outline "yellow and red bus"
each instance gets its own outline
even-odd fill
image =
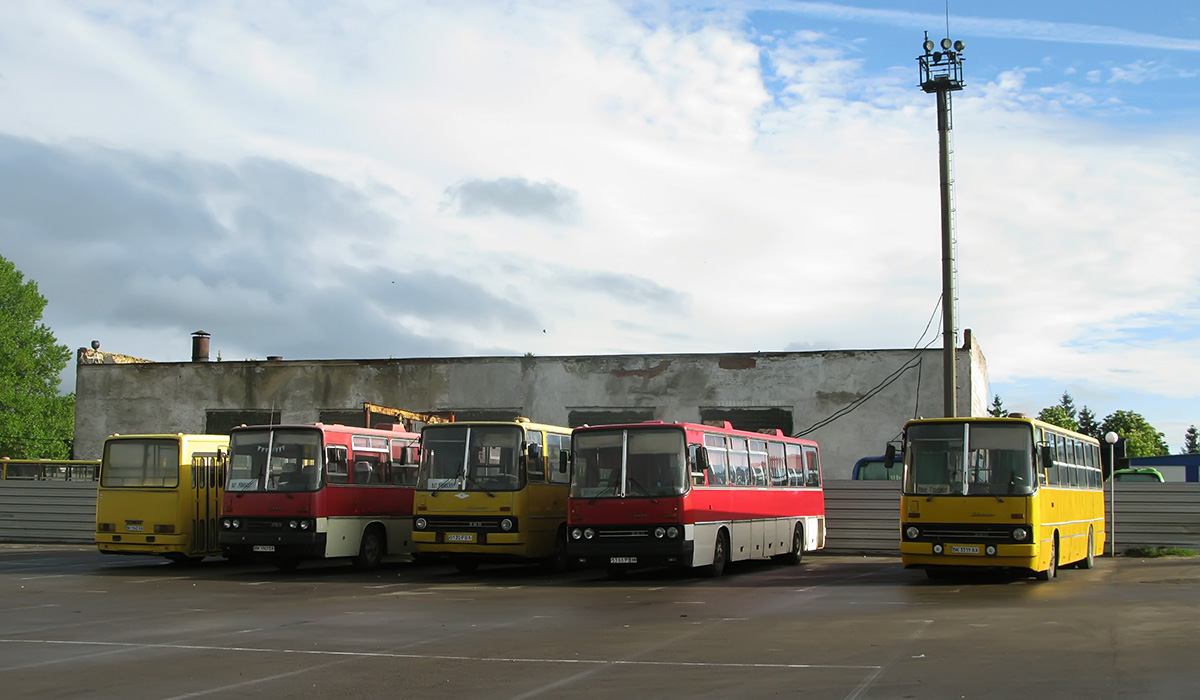
[[[143,434],[139,435],[112,435],[106,439],[103,447],[97,496],[95,540],[100,552],[107,554],[160,555],[178,563],[193,563],[222,553],[217,541],[217,525],[223,481],[223,461],[229,437],[216,435],[172,434]]]
[[[924,568],[931,578],[967,567],[1005,568],[1031,573],[1039,580],[1052,580],[1062,566],[1075,564],[1084,569],[1093,567],[1095,556],[1103,553],[1106,537],[1101,452],[1097,439],[1024,416],[918,419],[906,423],[902,440],[903,474],[900,518],[902,563],[905,568]],[[895,446],[888,445],[888,465],[895,464]]]
[[[426,425],[422,431],[422,451],[412,532],[418,554],[449,558],[461,572],[472,572],[482,563],[526,562],[537,561],[555,567],[565,565],[567,493],[569,477],[562,458],[570,449],[571,429],[519,419],[512,421],[466,421]]]
[[[799,564],[805,552],[825,547],[825,511],[818,443],[784,435],[781,431],[751,432],[734,429],[728,421],[719,426],[652,421],[635,424],[579,427],[573,431],[568,554],[605,567],[614,578],[635,567],[664,565],[675,568],[700,567],[710,576],[720,576],[730,561],[773,558],[784,563]]]
[[[268,561],[284,571],[295,568],[301,561],[349,557],[357,569],[374,569],[386,555],[412,554],[411,529],[413,498],[420,436],[395,423],[390,429],[315,423],[299,425],[240,426],[231,430],[228,478],[222,504],[220,546],[230,559]]]

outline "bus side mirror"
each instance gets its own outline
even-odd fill
[[[1043,469],[1053,466],[1054,460],[1054,454],[1053,445],[1045,444],[1040,447],[1040,457],[1041,465]]]
[[[571,452],[568,450],[560,450],[559,457],[559,472],[565,474],[568,472],[569,467],[571,460]]]
[[[888,443],[886,446],[884,458],[884,467],[889,470],[893,468],[895,464],[896,449],[894,444]]]
[[[542,456],[541,444],[532,442],[527,444],[527,451],[528,459],[533,460],[540,460]]]

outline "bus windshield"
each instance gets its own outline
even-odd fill
[[[497,491],[516,491],[521,489],[525,482],[522,466],[521,454],[523,431],[517,426],[488,425],[458,426],[446,424],[426,427],[423,432],[422,449],[417,489],[433,491],[475,491],[489,493]]]
[[[686,473],[685,436],[683,430],[646,428],[630,430],[619,429],[586,431],[576,434],[570,496],[587,498],[661,497],[682,495],[690,482]]]
[[[179,480],[179,444],[174,440],[154,439],[143,440],[130,439],[126,440],[110,440],[106,442],[101,469],[101,485],[105,487],[177,487]]]
[[[227,491],[315,491],[321,487],[321,434],[318,430],[288,429],[249,429],[233,431],[230,440],[230,461]]]
[[[909,426],[906,439],[904,492],[909,494],[950,495],[1025,496],[1033,492],[1032,430],[1027,424],[1009,424],[965,423],[932,423]]]

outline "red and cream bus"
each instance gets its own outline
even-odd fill
[[[825,539],[824,499],[818,446],[815,442],[788,437],[778,430],[767,433],[735,430],[728,421],[719,426],[653,421],[636,424],[580,427],[573,430],[568,518],[568,556],[606,567],[611,576],[619,576],[629,569],[643,566],[702,567],[709,576],[720,576],[729,561],[772,558],[785,563],[799,563],[804,552],[823,548]]]
[[[239,426],[230,432],[228,480],[223,498],[219,540],[223,553],[231,559],[268,561],[285,570],[291,569],[304,560],[351,557],[356,569],[374,569],[385,555],[413,552],[411,529],[419,437],[398,424],[391,430],[316,423],[303,425]]]

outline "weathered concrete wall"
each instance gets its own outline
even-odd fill
[[[827,479],[849,478],[855,460],[882,453],[886,442],[898,436],[904,422],[916,415],[942,415],[941,350],[863,350],[822,352],[562,357],[500,357],[372,360],[208,362],[80,365],[76,376],[76,458],[99,458],[103,439],[111,433],[205,432],[206,411],[243,409],[278,410],[282,423],[316,422],[321,410],[356,409],[365,401],[415,410],[511,409],[536,421],[565,425],[572,410],[646,408],[658,419],[700,421],[702,409],[783,409],[792,413],[791,433],[804,431],[856,403],[907,364],[913,365],[880,392],[844,416],[807,435],[821,443]],[[957,352],[959,413],[986,414],[988,392],[986,368],[982,353],[973,345]]]

